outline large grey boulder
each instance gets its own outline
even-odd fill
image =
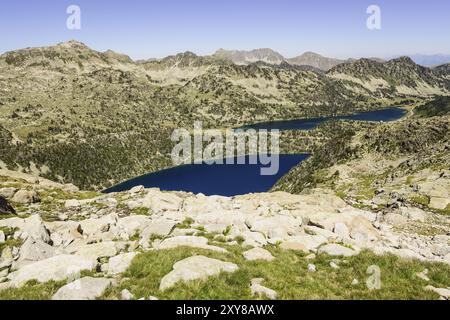
[[[138,232],[142,232],[147,226],[151,224],[151,220],[149,217],[141,215],[136,215],[134,216],[130,216],[119,219],[117,223],[117,227],[125,232],[130,237],[134,235]]]
[[[208,244],[208,239],[203,237],[191,236],[178,236],[170,238],[164,240],[160,243],[154,246],[157,249],[170,249],[182,246],[192,247],[206,249],[214,251],[222,252],[226,252],[226,250],[220,247],[214,246]]]
[[[178,211],[181,207],[183,199],[172,193],[162,192],[152,188],[142,200],[142,206],[150,209],[153,213],[157,213],[167,211]]]
[[[48,231],[39,215],[34,215],[24,220],[24,224],[22,228],[23,236],[27,236],[33,238],[31,239],[40,240],[46,243],[51,243],[51,239],[49,231]]]
[[[19,253],[19,259],[15,264],[15,268],[19,268],[22,266],[42,260],[44,260],[54,256],[57,254],[57,250],[53,247],[40,240],[36,240],[29,237],[21,247]]]
[[[79,223],[81,230],[84,235],[92,235],[108,231],[110,227],[116,224],[118,220],[118,215],[113,213],[102,217],[100,218],[92,218],[84,220]]]
[[[163,221],[156,221],[151,223],[146,227],[142,230],[140,243],[145,247],[147,247],[152,236],[163,237],[169,235],[174,228],[176,224],[172,221],[167,221],[161,220]]]
[[[7,215],[16,214],[15,210],[14,209],[6,199],[2,196],[0,196],[0,215]]]
[[[327,238],[321,235],[312,235],[306,234],[304,235],[294,236],[287,239],[286,242],[293,244],[293,243],[297,243],[303,245],[306,250],[303,251],[311,251],[315,250],[321,245],[328,242]]]
[[[0,227],[6,227],[15,229],[19,229],[21,233],[21,238],[25,240],[31,238],[36,240],[40,240],[46,243],[51,243],[51,239],[50,234],[48,230],[45,226],[40,216],[36,214],[26,219],[22,219],[17,217],[6,219],[0,220]]]
[[[211,276],[218,275],[222,272],[226,272],[230,273],[238,270],[238,266],[232,263],[210,258],[203,256],[193,256],[180,261],[174,264],[173,269],[170,273],[163,277],[160,284],[160,290],[165,290],[173,286],[180,281],[184,281],[184,282],[196,280],[203,280]]]
[[[134,252],[131,252],[127,253],[121,254],[111,258],[110,258],[109,262],[103,267],[102,265],[102,271],[106,272],[110,275],[116,275],[122,273],[126,271],[137,254],[137,253]]]
[[[243,251],[243,255],[246,260],[251,260],[249,261],[257,260],[261,260],[270,261],[274,260],[274,258],[271,253],[267,250],[262,248],[254,248],[244,252]]]
[[[82,270],[91,271],[95,269],[97,265],[97,261],[94,259],[89,259],[74,255],[59,255],[27,265],[14,272],[9,274],[8,277],[11,281],[12,285],[16,287],[20,287],[30,280],[36,280],[42,283],[47,282],[52,280],[59,281],[78,275]]]
[[[261,283],[265,280],[261,278],[256,278],[251,280],[251,284],[250,288],[251,290],[252,296],[261,297],[267,297],[268,299],[275,300],[277,297],[277,292],[271,289],[261,285]]]
[[[101,278],[85,277],[74,281],[60,288],[52,298],[52,300],[93,300],[102,295],[108,287],[110,287],[113,283],[112,279]]]
[[[75,250],[77,251],[72,251],[71,253],[75,254],[84,258],[93,259],[97,259],[101,258],[112,257],[118,254],[119,248],[119,243],[111,241],[101,242],[92,244],[88,244],[80,247]]]
[[[23,204],[27,204],[39,202],[40,200],[39,196],[36,191],[31,191],[23,189],[18,191],[13,195],[12,202]]]
[[[6,188],[0,188],[0,197],[8,198],[12,198],[18,189],[12,187],[8,187]]]
[[[358,252],[352,249],[338,244],[332,243],[331,244],[327,244],[323,246],[321,246],[318,250],[319,253],[324,253],[333,256],[343,256],[347,257],[352,256],[357,254]]]

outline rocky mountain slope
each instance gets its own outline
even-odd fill
[[[329,143],[316,149],[312,156],[282,179],[274,189],[298,193],[307,192],[309,188],[324,187],[333,189],[337,195],[358,207],[372,208],[381,212],[392,209],[397,209],[405,204],[432,211],[439,215],[450,213],[449,191],[450,187],[450,151],[450,132],[449,97],[441,97],[417,107],[405,118],[394,123],[349,125],[334,126],[334,136]]]
[[[285,58],[279,53],[267,48],[262,49],[257,49],[249,51],[229,50],[220,49],[213,54],[213,57],[230,61],[238,65],[246,65],[258,62],[262,62],[274,65],[280,65],[283,63],[287,63],[294,66],[306,66],[318,69],[316,70],[326,71],[338,65],[347,61],[345,60],[335,59],[322,56],[312,52],[306,52],[293,58]]]
[[[287,59],[287,62],[294,65],[303,65],[312,66],[321,70],[327,71],[334,67],[347,61],[343,60],[337,59],[332,58],[324,57],[318,54],[311,52],[306,52],[294,58]]]
[[[215,52],[213,56],[222,59],[229,60],[239,65],[244,65],[253,63],[258,62],[265,62],[265,63],[278,65],[282,63],[285,59],[282,55],[268,48],[261,49],[257,49],[249,51],[230,50],[220,49]]]
[[[446,95],[449,89],[450,84],[444,75],[431,69],[417,65],[409,57],[403,57],[383,63],[368,59],[361,59],[354,62],[339,65],[332,69],[327,73],[331,77],[348,81],[354,84],[359,85],[373,94],[381,97],[385,96],[402,95],[422,96],[439,95]]]
[[[283,192],[244,195],[231,198],[188,194],[136,187],[128,192],[104,195],[79,191],[72,185],[63,185],[29,175],[2,170],[0,174],[0,194],[15,207],[17,213],[0,214],[0,299],[258,299],[449,299],[448,280],[450,273],[450,238],[443,229],[448,231],[448,218],[437,219],[428,211],[402,205],[398,216],[352,207],[328,190],[316,189],[305,195],[294,195]],[[397,223],[402,218],[405,224],[430,226],[432,231],[425,235],[413,232],[402,232]],[[382,282],[370,281],[367,271],[378,267]]]
[[[433,70],[420,67],[404,59],[395,60],[384,64],[361,61],[336,67],[326,74],[283,63],[275,65],[260,62],[242,66],[216,57],[200,57],[188,52],[158,60],[136,63],[124,55],[109,51],[102,53],[91,49],[79,42],[72,41],[54,46],[42,48],[31,48],[10,52],[0,56],[0,151],[0,167],[42,175],[55,181],[76,183],[79,187],[100,189],[135,176],[171,166],[170,153],[172,146],[170,136],[174,128],[192,128],[194,120],[202,120],[205,128],[224,128],[264,121],[345,114],[420,100],[436,93],[448,94],[448,69],[441,68]],[[381,87],[373,88],[373,83],[381,83]]]

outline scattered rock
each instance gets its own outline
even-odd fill
[[[431,197],[430,200],[429,207],[436,209],[444,210],[450,203],[450,199],[447,197]]]
[[[21,228],[23,232],[22,238],[27,236],[31,238],[36,240],[40,240],[46,243],[51,243],[51,239],[49,231],[48,231],[39,215],[34,215],[24,220],[23,226]]]
[[[123,289],[121,292],[121,296],[122,300],[132,300],[134,299],[134,295],[128,290],[127,289]]]
[[[343,223],[341,222],[337,222],[334,227],[333,232],[337,234],[337,235],[343,239],[348,238],[349,238],[349,230],[347,226]]]
[[[424,269],[422,272],[416,273],[416,276],[423,280],[428,282],[429,281],[431,280],[428,277],[428,271],[429,273],[428,269]]]
[[[254,248],[244,252],[243,255],[246,260],[251,260],[249,261],[258,260],[263,260],[270,261],[274,260],[274,258],[270,252],[262,248]]]
[[[324,253],[333,256],[345,256],[347,257],[352,256],[357,254],[357,251],[354,250],[344,246],[337,244],[327,244],[325,245],[320,247],[318,250],[319,253]]]
[[[112,279],[101,278],[85,277],[74,281],[60,288],[52,298],[52,300],[94,300],[102,295],[108,287],[110,287],[113,283]]]
[[[162,241],[162,242],[155,246],[156,249],[170,249],[178,247],[183,246],[193,247],[206,249],[221,252],[226,252],[226,250],[220,247],[208,245],[208,239],[203,237],[189,236],[177,236],[175,237],[169,238]]]
[[[309,251],[305,245],[301,243],[297,242],[290,242],[289,241],[281,243],[280,248],[286,250],[302,251],[303,252],[308,253]]]
[[[19,259],[15,264],[16,268],[35,262],[53,257],[57,254],[57,250],[53,247],[40,240],[36,240],[32,238],[28,238],[25,242],[20,249]]]
[[[15,210],[3,196],[0,196],[0,215],[12,215],[16,214]]]
[[[340,268],[335,262],[331,261],[330,263],[330,267],[334,269],[339,269]]]
[[[14,286],[19,287],[31,280],[36,280],[41,283],[53,280],[56,281],[60,281],[71,277],[78,274],[84,270],[91,271],[95,269],[97,265],[96,261],[92,259],[88,259],[73,255],[60,255],[27,265],[14,272],[9,274],[8,277]]]
[[[277,292],[273,290],[261,285],[261,283],[265,280],[261,278],[256,278],[251,280],[251,287],[250,285],[252,296],[258,296],[267,297],[268,299],[275,300],[277,297]]]
[[[6,237],[3,231],[1,229],[0,232],[0,244],[5,242],[6,241]]]
[[[406,217],[402,215],[394,213],[389,213],[384,216],[384,222],[394,226],[400,226],[406,224],[408,221]]]
[[[432,291],[436,293],[442,297],[446,299],[450,299],[450,289],[446,288],[436,288],[430,285],[429,285],[425,287],[425,291],[426,290]]]
[[[131,253],[125,253],[111,258],[106,266],[105,270],[101,270],[106,272],[110,275],[116,275],[124,272],[127,270],[135,256],[138,254],[134,252],[129,252]]]
[[[308,264],[307,268],[309,272],[316,272],[316,266],[313,264]]]
[[[92,244],[85,245],[80,247],[75,251],[69,252],[85,258],[98,260],[99,258],[112,257],[118,254],[118,246],[117,242],[110,241],[101,242]]]
[[[167,211],[178,211],[181,207],[183,199],[172,193],[162,192],[158,190],[151,189],[143,200],[142,202],[142,206],[150,209],[152,212],[157,213]]]
[[[289,238],[286,242],[293,243],[297,243],[301,244],[306,248],[305,252],[312,251],[316,250],[319,246],[328,242],[326,238],[324,236],[320,235],[312,235],[304,234],[306,235],[293,236]]]
[[[310,254],[305,257],[306,260],[314,260],[316,257],[317,256],[313,253]]]
[[[136,186],[130,189],[129,192],[131,194],[136,194],[141,192],[145,190],[144,186],[140,185],[138,186]]]
[[[12,187],[8,187],[6,188],[0,188],[0,197],[8,198],[12,198],[18,189]],[[0,201],[1,203],[1,199]],[[0,206],[1,208],[1,204]]]
[[[40,201],[40,198],[36,191],[31,191],[23,189],[18,191],[13,195],[12,202],[23,204],[25,204],[36,203]]]
[[[351,284],[354,286],[359,284],[358,278],[357,280],[356,278],[354,279],[353,280]]]
[[[149,240],[152,236],[163,237],[169,235],[174,228],[176,224],[174,222],[170,221],[158,221],[160,222],[156,222],[152,223],[145,228],[141,233],[141,242],[144,246],[148,245]]]
[[[150,218],[146,216],[140,215],[133,215],[135,216],[130,216],[122,218],[117,221],[117,227],[123,230],[130,237],[134,236],[137,232],[142,232],[142,230],[146,228],[151,222]]]
[[[80,208],[82,204],[81,201],[72,199],[70,200],[66,200],[65,203],[65,208],[68,209],[76,208]]]
[[[238,270],[238,266],[232,263],[226,262],[220,260],[204,257],[206,256],[193,256],[180,261],[174,264],[173,269],[170,273],[163,277],[160,284],[160,290],[165,290],[171,287],[180,281],[203,280],[210,276],[218,275],[222,272],[234,272]]]

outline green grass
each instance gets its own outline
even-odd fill
[[[445,209],[434,209],[432,210],[440,214],[445,215],[450,215],[450,204],[448,205],[447,205]]]
[[[188,217],[183,221],[183,222],[176,225],[176,228],[183,229],[187,229],[191,228],[192,223],[194,223],[194,220],[192,218]]]
[[[427,206],[429,205],[430,201],[429,197],[424,195],[415,195],[410,198],[411,201],[416,203],[419,204]]]
[[[250,280],[257,277],[265,278],[263,285],[277,291],[280,299],[439,299],[438,295],[423,288],[427,285],[438,287],[448,287],[450,283],[450,266],[436,263],[426,263],[414,260],[403,260],[391,255],[377,256],[365,250],[358,256],[341,259],[337,270],[330,267],[330,262],[335,258],[325,255],[319,255],[313,260],[306,260],[304,253],[270,247],[266,248],[277,258],[271,262],[261,261],[246,261],[242,255],[244,249],[238,246],[225,246],[229,253],[219,253],[207,250],[184,247],[174,249],[150,251],[139,255],[135,258],[130,267],[123,275],[124,281],[118,286],[107,290],[101,299],[118,299],[122,289],[129,289],[136,298],[147,297],[152,295],[162,299],[253,299],[250,290]],[[163,292],[159,291],[159,285],[162,278],[171,271],[174,263],[194,255],[201,255],[235,263],[239,266],[239,270],[233,273],[223,273],[219,276],[211,277],[204,281],[193,281],[186,283],[180,283]],[[21,288],[16,288],[0,291],[0,300],[38,300],[49,299],[66,281],[42,283],[32,282]],[[370,265],[377,265],[381,271],[381,290],[369,290],[365,283],[369,276],[367,270]],[[429,271],[429,283],[414,275],[424,270],[426,267]],[[314,263],[318,270],[312,273],[307,271],[308,263]],[[358,285],[350,284],[354,278],[360,280]],[[83,276],[96,276],[93,274],[83,274]]]
[[[0,227],[0,229],[4,234],[6,238],[6,242],[0,243],[0,256],[2,252],[6,247],[19,247],[22,245],[23,241],[22,239],[13,239],[11,238],[14,233],[19,229],[16,228],[4,227]]]
[[[52,296],[56,293],[59,288],[66,284],[64,281],[60,282],[55,282],[53,281],[45,283],[39,283],[36,281],[30,281],[24,286],[20,288],[13,288],[5,290],[0,291],[0,300],[50,300]]]
[[[123,276],[130,279],[123,281],[120,286],[111,289],[101,298],[108,299],[120,298],[120,291],[126,288],[132,292],[136,298],[145,297],[152,295],[162,299],[252,299],[249,285],[252,278],[261,277],[265,279],[263,285],[277,291],[280,299],[438,299],[435,293],[424,290],[424,286],[430,284],[439,287],[448,287],[450,283],[450,266],[446,265],[402,260],[394,256],[377,256],[368,252],[363,252],[358,256],[346,258],[346,263],[340,263],[340,269],[336,270],[328,265],[334,258],[320,254],[313,262],[317,268],[317,272],[311,273],[307,271],[307,266],[311,261],[304,259],[304,254],[292,251],[286,251],[273,247],[269,248],[276,259],[271,262],[243,260],[242,249],[238,246],[226,246],[230,253],[218,253],[200,249],[186,248],[147,252],[136,257],[129,269]],[[240,267],[236,273],[224,273],[219,276],[209,278],[205,281],[196,281],[179,284],[163,292],[158,290],[161,278],[171,271],[174,263],[193,255],[202,255],[235,263]],[[368,277],[367,268],[372,265],[380,266],[382,286],[380,290],[369,290],[364,283]],[[427,283],[414,275],[428,267],[431,281]],[[360,281],[358,285],[350,284],[355,277]]]
[[[143,215],[147,216],[150,215],[150,210],[148,208],[142,207],[138,207],[131,210],[131,215]]]

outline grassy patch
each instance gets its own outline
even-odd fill
[[[419,195],[415,195],[410,198],[411,201],[416,203],[422,205],[428,206],[430,202],[430,200],[428,196],[417,194]]]
[[[193,218],[187,217],[183,222],[176,225],[176,228],[183,229],[187,229],[191,228],[191,226],[194,222]]]
[[[440,214],[445,215],[450,215],[450,204],[448,205],[447,205],[445,209],[434,209],[432,210]]]
[[[24,286],[20,288],[13,288],[5,290],[0,291],[0,300],[50,300],[52,296],[56,293],[59,288],[66,284],[64,281],[60,282],[55,282],[53,281],[41,284],[36,281],[30,281]]]
[[[152,251],[137,256],[123,277],[130,278],[122,282],[118,287],[110,289],[102,298],[111,299],[119,298],[121,289],[128,289],[138,298],[154,295],[162,299],[252,299],[249,285],[252,278],[261,277],[265,279],[264,285],[277,291],[280,299],[437,299],[438,295],[423,289],[425,285],[430,284],[439,287],[449,287],[450,266],[439,264],[402,260],[394,256],[377,256],[368,252],[363,252],[358,256],[347,258],[339,264],[341,269],[336,270],[330,267],[332,257],[320,254],[313,262],[317,268],[317,272],[311,273],[307,271],[307,266],[311,261],[306,260],[303,253],[282,250],[274,247],[268,248],[277,259],[271,262],[243,260],[241,247],[227,247],[230,253],[219,253],[206,250],[185,247],[168,250]],[[209,278],[205,281],[196,281],[181,283],[163,292],[158,290],[161,278],[171,271],[174,263],[194,255],[202,255],[235,263],[240,267],[236,273],[224,273],[219,276]],[[368,277],[367,268],[372,265],[377,265],[381,271],[381,290],[369,290],[364,283]],[[428,283],[416,277],[415,274],[428,267],[431,281]],[[360,280],[358,285],[351,285],[354,278]]]
[[[131,215],[143,215],[147,216],[150,215],[150,210],[148,208],[142,207],[138,207],[131,210]]]

